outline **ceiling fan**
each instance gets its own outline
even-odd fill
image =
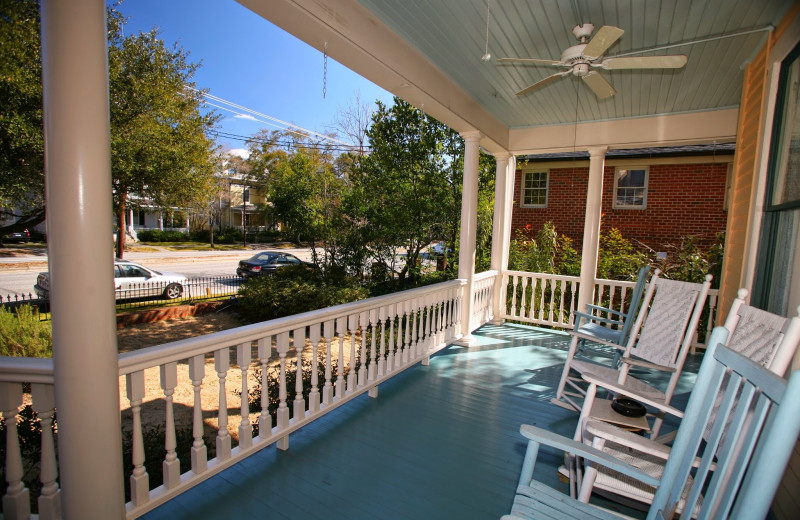
[[[516,63],[525,65],[561,67],[566,69],[541,80],[516,93],[517,96],[523,96],[570,74],[581,78],[599,99],[604,99],[613,96],[615,91],[611,84],[598,72],[590,69],[597,68],[609,70],[654,69],[664,69],[681,68],[687,63],[686,55],[674,55],[639,57],[613,57],[603,58],[604,52],[622,36],[625,30],[612,26],[602,26],[590,40],[588,40],[595,28],[592,24],[587,23],[574,27],[573,33],[580,43],[564,50],[560,60],[552,60],[532,58],[499,58],[498,63]]]

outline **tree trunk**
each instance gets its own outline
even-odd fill
[[[125,237],[126,231],[126,209],[125,200],[124,197],[120,204],[119,213],[119,229],[117,237],[116,252],[116,257],[122,260],[124,252]]]
[[[213,211],[212,214],[209,218],[209,229],[210,243],[210,247],[213,248],[215,247],[214,242],[214,220]]]

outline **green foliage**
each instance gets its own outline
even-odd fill
[[[701,248],[696,237],[689,236],[683,237],[679,246],[667,246],[667,258],[656,258],[652,259],[652,265],[660,269],[665,277],[678,280],[701,283],[705,280],[705,276],[709,274],[713,275],[712,288],[719,288],[724,250],[725,237],[724,233],[717,233],[714,242],[708,250]]]
[[[367,298],[367,291],[351,279],[343,279],[332,281],[320,278],[318,273],[304,266],[283,267],[272,275],[250,278],[240,289],[237,305],[242,315],[251,322],[263,321],[296,314]]]
[[[580,254],[573,248],[571,239],[564,235],[558,235],[553,222],[548,222],[538,231],[535,239],[530,238],[524,233],[518,230],[516,239],[511,242],[509,254],[509,270],[577,276],[580,274]],[[526,231],[531,232],[530,226],[526,226]]]
[[[178,242],[190,240],[190,235],[180,231],[173,231],[154,229],[145,229],[137,232],[138,239],[143,242]]]
[[[635,280],[639,269],[643,266],[648,264],[648,259],[645,254],[635,249],[631,241],[623,237],[620,231],[614,227],[605,232],[601,231],[597,270],[597,277],[602,279],[619,280]]]
[[[0,306],[0,356],[29,357],[36,357],[47,358],[52,357],[52,333],[50,323],[41,321],[36,311],[29,305],[21,305],[16,310],[16,315],[8,310],[4,306]]]

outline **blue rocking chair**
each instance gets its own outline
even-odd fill
[[[602,451],[604,441],[600,439],[589,445],[528,425],[521,426],[521,434],[529,440],[521,476],[511,511],[504,519],[531,518],[580,518],[619,519],[616,514],[565,495],[533,479],[536,460],[541,444],[580,456],[590,465],[602,466],[657,488],[647,518],[652,520],[690,517],[702,519],[731,518],[744,519],[765,518],[800,432],[800,371],[795,371],[788,383],[777,375],[723,345],[729,333],[725,327],[717,327],[713,333],[673,447],[660,479]]]

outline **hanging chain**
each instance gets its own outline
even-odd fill
[[[324,51],[323,74],[323,99],[327,98],[326,97],[327,85],[327,67],[328,59],[327,48],[328,44],[326,41],[324,44]]]

